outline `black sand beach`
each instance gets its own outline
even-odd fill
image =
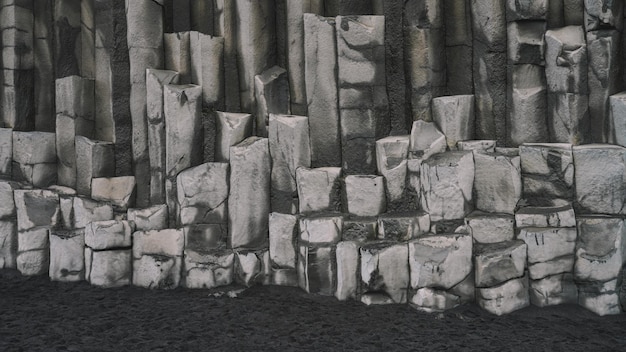
[[[216,298],[210,291],[178,289],[170,291],[153,291],[132,287],[103,290],[84,283],[67,283],[51,282],[45,277],[24,277],[14,270],[0,270],[0,351],[258,351],[313,350],[406,351],[413,350],[438,351],[626,351],[626,315],[600,317],[580,307],[571,305],[546,308],[530,307],[499,318],[482,311],[475,305],[467,305],[443,314],[429,314],[418,312],[405,305],[368,307],[356,302],[340,302],[331,297],[309,295],[297,288],[271,287],[255,287],[239,293],[235,299],[224,295]]]

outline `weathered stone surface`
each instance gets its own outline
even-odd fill
[[[342,160],[344,171],[348,174],[375,174],[375,142],[376,138],[386,135],[389,129],[388,100],[386,89],[384,36],[385,20],[383,16],[360,16],[346,17],[338,16],[336,22],[338,65],[339,105],[341,117],[341,134]]]
[[[296,183],[298,192],[299,208],[299,213],[306,213],[330,211],[339,211],[341,204],[340,193],[341,181],[340,183],[341,168],[337,167],[328,167],[312,169],[305,167],[300,167],[296,169]]]
[[[219,224],[195,224],[183,228],[185,239],[185,251],[193,251],[199,253],[212,253],[217,250],[223,249],[225,247],[227,235],[227,231],[226,226]]]
[[[526,266],[527,254],[527,245],[521,241],[508,241],[496,243],[476,245],[474,253],[475,279],[476,287],[482,288],[495,286],[512,279],[523,277]]]
[[[59,196],[54,192],[46,190],[14,190],[14,199],[16,208],[18,231],[24,231],[36,228],[55,228],[60,221],[60,215]]]
[[[233,282],[234,274],[235,253],[231,250],[223,249],[206,253],[198,252],[191,250],[185,250],[183,267],[184,285],[186,288],[199,289],[209,289],[229,285]]]
[[[583,213],[626,214],[626,184],[624,180],[626,173],[626,149],[619,146],[592,144],[594,145],[577,146],[573,148],[576,186],[576,196],[579,205]]]
[[[624,15],[623,17],[624,9],[624,3],[619,1],[595,0],[584,0],[584,22],[586,31],[589,32],[604,28],[614,28],[620,30],[623,28]]]
[[[16,208],[13,191],[25,187],[22,184],[17,182],[0,180],[0,219],[5,220],[14,220],[16,216]]]
[[[445,136],[448,148],[451,150],[456,150],[458,141],[470,140],[474,138],[474,95],[457,95],[453,96],[440,97],[432,99],[432,114],[433,120]]]
[[[417,238],[429,232],[430,230],[430,217],[428,213],[422,212],[415,213],[407,213],[383,214],[378,217],[378,239],[401,242]]]
[[[609,100],[610,109],[609,122],[609,129],[611,132],[609,135],[609,142],[626,147],[626,92],[620,92],[620,93],[612,95]],[[2,168],[0,165],[0,171]]]
[[[353,241],[361,243],[375,240],[378,235],[378,221],[376,217],[347,217],[343,219],[342,234],[342,240],[347,241]]]
[[[445,291],[428,288],[419,288],[411,298],[409,302],[411,306],[417,309],[428,313],[441,312],[451,309],[460,305],[461,302],[459,297]]]
[[[386,208],[384,181],[383,176],[363,175],[350,175],[345,178],[345,202],[342,204],[348,213],[359,216],[376,216],[385,212]]]
[[[111,177],[115,175],[115,152],[114,143],[92,140],[82,136],[76,136],[75,140],[76,162],[76,189],[79,194],[89,196],[91,193],[91,184],[92,178],[105,177]]]
[[[448,219],[463,219],[473,208],[472,197],[474,178],[474,162],[472,153],[464,152],[447,152],[434,155],[422,163],[420,176],[421,184],[421,207],[431,215],[431,221],[436,221]]]
[[[12,173],[13,149],[13,144],[12,129],[6,128],[0,128],[0,175],[5,177],[10,178]]]
[[[305,218],[300,219],[299,223],[300,233],[299,240],[309,244],[315,244],[319,245],[324,244],[329,244],[338,242],[341,238],[343,220],[341,216],[319,215],[318,216]]]
[[[522,207],[516,211],[515,218],[516,228],[537,227],[550,227],[554,228],[567,227],[576,227],[576,219],[574,210],[570,202],[566,205],[546,206],[534,206]]]
[[[472,269],[472,239],[470,234],[443,234],[441,235],[428,235],[409,242],[408,247],[409,251],[408,255],[410,268],[411,288],[416,289],[427,287],[439,289],[449,289],[461,282],[469,275]]]
[[[236,259],[235,268],[235,280],[239,283],[245,286],[250,287],[256,284],[262,284],[266,285],[270,283],[271,275],[271,266],[269,252],[266,248],[262,250],[252,251],[241,251],[235,252]]]
[[[506,17],[507,21],[534,20],[546,19],[549,12],[549,3],[552,1],[546,0],[506,0]]]
[[[454,233],[463,234],[471,234],[470,230],[466,226],[463,219],[455,219],[451,220],[443,220],[431,223],[430,232],[434,234],[450,234]]]
[[[523,197],[533,202],[541,203],[545,200],[555,198],[570,200],[574,200],[574,167],[571,144],[538,144],[532,143],[519,146],[521,161],[523,188]]]
[[[171,289],[175,288],[179,285],[181,274],[182,261],[184,242],[184,234],[182,230],[166,229],[168,230],[148,231],[138,231],[133,234],[133,285],[148,288],[156,288]]]
[[[581,144],[590,139],[587,136],[590,126],[589,103],[589,98],[587,94],[567,93],[548,93],[548,123],[550,134],[550,142]]]
[[[273,273],[272,284],[276,285],[293,286],[298,286],[297,273],[297,265],[296,267],[298,252],[297,241],[299,232],[298,219],[295,215],[275,213],[269,214],[269,254]],[[277,275],[277,269],[281,274]],[[290,272],[289,276],[286,272]]]
[[[543,66],[532,64],[520,64],[509,67],[509,79],[507,99],[507,145],[512,146],[517,146],[524,143],[539,142],[544,142],[548,140],[547,105],[547,90],[545,78],[545,70]]]
[[[437,127],[435,123],[422,121],[422,120],[413,122],[411,133],[409,150],[411,154],[412,158],[416,158],[421,160],[425,160],[435,154],[445,152],[447,144],[446,137]]]
[[[270,161],[269,142],[266,138],[250,137],[230,149],[230,191],[228,199],[228,212],[229,244],[230,248],[240,248],[255,249],[267,247],[268,229],[268,219],[270,211]]]
[[[584,2],[579,0],[563,0],[564,25],[584,25]]]
[[[495,149],[496,141],[494,140],[471,140],[469,141],[459,141],[457,144],[457,149],[460,151],[472,151],[481,152],[494,153]]]
[[[15,220],[0,220],[0,269],[16,269],[16,261],[18,245],[17,240],[16,224]]]
[[[487,244],[490,243],[495,243],[513,240],[515,236],[514,228],[515,222],[513,215],[506,214],[486,213],[479,211],[474,211],[465,218],[465,223],[469,228],[474,242]]]
[[[544,34],[546,31],[546,21],[517,21],[508,23],[507,30],[508,61],[512,64],[523,64],[544,65],[544,49],[545,51]]]
[[[19,181],[25,181],[36,187],[46,187],[56,183],[57,173],[56,137],[54,133],[44,132],[20,132],[14,131],[12,136],[13,152],[12,179]]]
[[[408,289],[410,285],[410,272],[407,260],[409,250],[406,244],[397,244],[381,242],[374,242],[365,245],[360,248],[361,261],[360,265],[361,269],[360,271],[362,291],[361,301],[366,304],[375,303],[407,303]],[[384,296],[384,302],[376,302],[377,299],[371,300],[378,295]]]
[[[35,126],[36,130],[50,132],[54,131],[54,120],[51,118],[55,112],[54,101],[54,68],[55,64],[54,55],[54,29],[53,25],[54,9],[54,2],[50,1],[34,1],[32,10],[34,22],[33,31],[33,52],[34,84],[34,103],[36,107],[35,114]]]
[[[610,315],[621,314],[622,312],[619,299],[618,280],[613,280],[605,283],[593,283],[584,285],[578,284],[579,291],[578,294],[579,295],[578,304],[601,316]]]
[[[577,287],[573,280],[573,277],[571,273],[566,273],[546,277],[540,280],[531,280],[530,283],[529,297],[532,304],[539,307],[543,307],[562,304],[574,304],[578,303],[578,292]]]
[[[498,315],[507,314],[525,307],[529,306],[529,294],[528,289],[529,285],[528,278],[525,276],[521,278],[510,280],[498,286],[477,289],[477,301],[480,307],[493,314]]]
[[[619,278],[625,260],[626,246],[626,224],[623,218],[596,216],[597,217],[586,216],[577,218],[579,238],[576,248],[576,262],[574,268],[574,276],[577,281],[594,282],[605,282]]]
[[[125,211],[130,207],[134,206],[135,202],[136,181],[134,176],[119,176],[121,177],[99,178],[92,179],[92,185],[91,198],[95,200],[109,202],[113,205],[114,210],[121,211]]]
[[[564,13],[563,9],[564,5],[564,0],[552,0],[548,2],[548,9],[547,16],[548,28],[556,28],[564,26]]]
[[[305,61],[304,73],[310,130],[311,146],[311,161],[313,167],[335,166],[341,166],[341,147],[338,99],[338,90],[337,63],[335,59],[337,55],[335,23],[335,18],[326,18],[310,14],[303,14],[304,28],[304,45]],[[297,86],[290,85],[290,89],[298,89]],[[292,99],[297,96],[292,95]]]
[[[256,135],[263,137],[268,137],[270,118],[272,114],[290,114],[290,99],[289,90],[290,90],[287,71],[280,67],[274,66],[255,77],[255,94],[257,106],[256,113]]]
[[[64,229],[84,229],[91,221],[103,221],[113,219],[113,209],[111,205],[103,202],[98,202],[88,198],[80,196],[60,196],[59,200],[62,220],[61,224]]]
[[[298,211],[292,206],[293,198],[297,196],[296,175],[296,171],[298,167],[311,167],[311,162],[310,157],[311,153],[308,122],[308,118],[303,116],[283,115],[279,115],[271,114],[269,120],[269,147],[272,160],[271,167],[271,207],[273,211],[285,213],[295,213]]]
[[[576,228],[524,228],[520,232],[517,238],[524,241],[527,246],[527,253],[530,277],[533,280],[541,279],[549,275],[560,274],[564,272],[571,272],[573,268],[573,258],[575,251],[577,235]],[[538,263],[537,268],[532,268]]]
[[[335,297],[340,300],[356,299],[359,292],[360,273],[359,270],[360,261],[359,252],[359,243],[352,241],[342,241],[337,244],[336,250],[337,270],[337,287],[335,293]]]
[[[405,194],[406,181],[407,175],[407,160],[410,141],[410,137],[408,136],[390,136],[376,141],[376,151],[377,167],[378,173],[385,178],[385,189],[387,202],[392,204],[396,202],[400,202]]]
[[[49,240],[50,242],[50,255],[49,276],[52,281],[74,282],[84,280],[85,274],[85,260],[84,256],[85,238],[84,228],[80,230],[60,231],[51,231]]]
[[[336,258],[335,249],[330,246],[312,246],[300,243],[299,245],[298,260],[298,277],[299,287],[310,293],[316,293],[321,295],[330,296],[335,295],[336,279]]]
[[[130,249],[123,249],[99,251],[95,251],[87,247],[85,250],[85,279],[92,285],[105,288],[118,287],[130,285],[132,273],[132,255]]]
[[[474,181],[474,192],[476,196],[475,203],[478,210],[489,212],[513,214],[513,213],[522,193],[521,169],[519,156],[511,157],[497,153],[492,154],[482,153],[474,153],[474,168],[475,172]]]
[[[84,241],[86,246],[95,251],[110,250],[114,249],[127,248],[131,248],[131,237],[135,230],[135,224],[131,221],[108,220],[104,221],[95,221],[91,222],[86,226],[84,234]]]
[[[163,35],[164,61],[166,70],[170,70],[179,73],[179,84],[191,84],[191,63],[190,40],[190,32],[186,31],[187,32],[165,33]]]
[[[189,33],[190,39],[190,75],[191,83],[198,85],[202,87],[203,107],[224,109],[224,70],[224,37],[216,37],[197,31],[193,31]]]
[[[473,94],[473,75],[472,70],[467,68],[472,66],[472,25],[470,3],[464,0],[444,0],[444,16],[446,47],[446,63],[447,91],[449,95],[469,94]]]
[[[160,230],[168,227],[168,210],[167,205],[163,204],[159,205],[156,205],[149,208],[141,209],[128,209],[127,214],[128,220],[134,222],[137,230],[139,231]]]
[[[206,163],[195,167],[187,169],[177,175],[177,207],[178,219],[177,223],[182,226],[193,224],[226,224],[228,218],[227,211],[228,207],[227,203],[229,191],[229,165],[226,163]]]
[[[49,265],[49,228],[43,227],[31,230],[19,231],[17,237],[17,242],[18,246],[17,250],[16,265],[18,271],[23,275],[27,276],[44,275],[48,273]]]
[[[243,114],[223,112],[217,111],[215,118],[216,118],[217,134],[215,150],[215,159],[219,162],[228,162],[230,159],[230,147],[231,147],[241,142],[252,135],[254,123],[253,116],[249,114]]]

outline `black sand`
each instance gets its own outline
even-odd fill
[[[86,283],[65,283],[51,282],[45,277],[24,277],[14,270],[0,270],[0,351],[269,351],[302,350],[328,351],[333,350],[388,351],[626,351],[626,315],[599,317],[578,306],[568,305],[540,309],[532,307],[499,318],[482,311],[475,305],[467,305],[443,314],[429,314],[418,312],[405,305],[368,307],[356,302],[339,302],[333,298],[309,295],[296,288],[270,287],[257,287],[241,292],[237,298],[215,297],[208,291],[178,289],[170,291],[153,291],[132,287],[106,290],[92,287]]]

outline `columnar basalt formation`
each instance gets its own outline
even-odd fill
[[[540,307],[576,303],[600,315],[621,313],[626,307],[622,285],[626,260],[626,92],[622,92],[624,65],[624,2],[599,0],[414,1],[376,0],[175,0],[9,0],[1,2],[2,68],[0,148],[0,269],[17,269],[24,275],[46,275],[55,281],[82,281],[104,288],[131,285],[149,288],[213,289],[230,285],[273,285],[299,287],[307,292],[370,304],[406,304],[425,312],[441,312],[472,301],[494,315],[506,314],[533,304]]]

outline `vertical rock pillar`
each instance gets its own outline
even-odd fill
[[[239,112],[241,108],[241,103],[239,93],[239,73],[237,65],[237,61],[236,12],[235,0],[215,0],[214,13],[214,36],[224,37],[224,77],[229,77],[224,83],[225,106],[226,111]]]
[[[447,93],[451,95],[464,95],[473,94],[473,79],[472,70],[467,68],[472,67],[472,27],[470,3],[465,0],[444,0],[444,8],[446,59],[446,63]]]
[[[54,1],[33,1],[34,29],[34,45],[33,49],[34,57],[34,75],[35,123],[35,127],[37,131],[53,132],[55,129],[55,121],[53,117],[55,114],[55,93],[54,52],[53,41],[54,37],[53,20],[53,13]]]

